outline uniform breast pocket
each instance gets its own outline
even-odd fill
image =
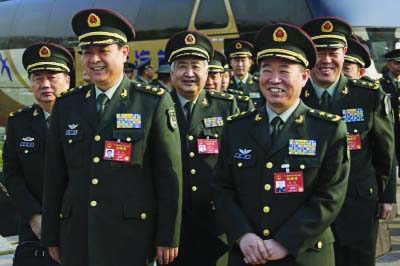
[[[229,164],[231,172],[234,177],[234,181],[239,194],[248,195],[254,195],[254,191],[258,188],[258,185],[261,179],[258,172],[257,167],[257,161],[253,156],[251,159],[247,159],[229,158],[228,164]]]
[[[143,158],[145,149],[145,135],[143,129],[118,129],[113,131],[113,137],[115,140],[119,140],[123,142],[130,143],[131,145],[131,154],[130,163],[111,162],[111,166],[116,168],[133,165],[136,166],[142,166],[143,162]]]
[[[17,147],[17,151],[20,156],[21,159],[22,157],[22,160],[31,158],[32,156],[37,154],[38,153],[39,153],[41,147],[41,143],[40,142],[36,140],[37,141],[21,141],[16,143]]]
[[[289,172],[302,172],[304,185],[305,188],[309,186],[313,183],[318,181],[319,176],[319,172],[321,165],[320,159],[312,157],[308,158],[298,158],[301,156],[293,156],[296,158],[290,158],[286,161],[288,161]]]
[[[64,149],[64,155],[66,159],[68,166],[74,168],[79,167],[83,167],[85,164],[83,157],[84,152],[83,151],[85,150],[84,143],[84,135],[82,131],[80,131],[75,134],[71,135],[66,135],[68,134],[63,135],[62,140],[63,145]]]

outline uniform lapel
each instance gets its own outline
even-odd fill
[[[96,128],[97,117],[96,102],[96,95],[94,86],[93,84],[89,86],[88,85],[84,98],[85,104],[81,105],[81,109],[79,113],[82,114],[83,117],[91,128],[94,129]]]
[[[43,110],[39,105],[35,104],[32,108],[34,108],[32,120],[31,126],[32,130],[40,137],[40,140],[43,140],[43,144],[46,137],[47,128],[47,124],[45,119]]]
[[[266,154],[268,154],[271,145],[271,141],[269,131],[269,120],[265,107],[261,107],[257,109],[257,113],[252,124],[252,126],[249,131],[251,136],[263,149]]]
[[[115,92],[110,102],[105,111],[103,119],[100,122],[98,128],[98,132],[99,132],[106,128],[111,122],[116,121],[116,116],[114,116],[118,113],[125,112],[123,111],[127,109],[126,108],[127,101],[129,97],[128,92],[130,88],[130,82],[125,76],[120,85]]]
[[[301,101],[299,105],[292,114],[284,125],[281,131],[278,136],[277,140],[272,144],[268,157],[272,156],[275,153],[279,151],[284,148],[288,148],[289,143],[289,139],[293,139],[300,135],[299,132],[299,125],[301,125],[304,121],[304,113],[306,109],[306,107]]]
[[[320,106],[318,97],[317,96],[310,80],[307,81],[306,85],[302,91],[301,97],[305,104],[309,105],[307,106],[312,106],[315,108],[319,109]]]
[[[180,131],[181,136],[185,136],[188,128],[188,124],[186,120],[186,118],[181,107],[180,102],[175,89],[173,89],[171,93],[171,96],[175,104],[175,108],[177,116],[177,119]]]
[[[203,118],[207,116],[206,115],[205,113],[209,106],[208,101],[206,97],[206,91],[203,89],[200,94],[193,109],[189,127],[189,132],[196,128],[199,123],[201,123]]]

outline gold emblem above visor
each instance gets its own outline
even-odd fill
[[[235,45],[235,48],[238,49],[242,49],[242,44],[239,42],[238,41]]]
[[[278,27],[278,29],[277,27],[273,33],[273,40],[276,42],[286,42],[288,35],[287,37],[287,33],[284,28],[280,27]]]
[[[328,33],[333,31],[334,27],[332,23],[333,22],[327,21],[325,21],[321,26],[321,31],[325,33]]]
[[[94,13],[90,13],[87,19],[88,26],[92,28],[94,27],[98,27],[101,26],[101,21],[99,17],[95,14]]]
[[[39,52],[39,56],[42,58],[47,58],[51,56],[51,50],[46,46],[44,46],[40,48]]]
[[[188,44],[192,45],[196,43],[196,38],[193,36],[195,35],[189,34],[185,37],[184,41],[185,39],[185,44],[189,45]]]

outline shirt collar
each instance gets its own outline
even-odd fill
[[[295,103],[283,112],[279,114],[278,114],[271,109],[268,105],[268,103],[265,105],[269,120],[269,124],[276,116],[279,116],[285,124],[287,121],[298,106],[300,102],[300,99],[297,99]]]
[[[52,114],[46,111],[42,108],[42,109],[44,116],[45,120],[49,119],[47,118],[51,116],[51,115]]]
[[[96,99],[102,93],[106,94],[107,97],[111,100],[115,92],[120,85],[123,79],[123,75],[122,78],[114,85],[105,91],[101,90],[96,86],[95,85]]]
[[[187,102],[191,102],[185,98],[176,91],[181,107],[183,108]],[[196,104],[198,98],[200,94],[192,101],[194,105],[195,104]]]
[[[236,84],[239,84],[240,80],[243,84],[246,84],[249,77],[249,76],[248,72],[245,77],[244,77],[241,81],[235,74],[234,77]]]
[[[327,88],[323,88],[319,86],[315,83],[311,77],[310,76],[310,80],[316,94],[319,100],[320,98],[321,100],[322,95],[324,91],[327,91],[331,97],[335,94],[336,88],[339,81],[340,77],[332,84]]]

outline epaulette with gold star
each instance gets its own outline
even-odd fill
[[[227,121],[231,121],[238,120],[243,118],[248,117],[252,115],[256,112],[256,110],[254,107],[253,109],[248,111],[238,112],[232,115],[227,117]]]
[[[76,93],[82,91],[82,89],[86,86],[82,86],[81,84],[81,86],[73,88],[71,88],[63,92],[56,97],[58,98],[62,98]]]
[[[350,83],[356,86],[356,87],[367,88],[369,89],[378,91],[380,87],[380,85],[379,80],[374,80],[373,82],[364,80],[362,79],[349,79],[349,83]]]
[[[18,110],[14,112],[10,112],[9,114],[9,118],[15,117],[28,112],[33,110],[34,105],[30,105],[23,108],[19,109]]]
[[[207,89],[206,93],[212,97],[216,98],[221,99],[232,101],[234,100],[234,96],[231,94],[222,92],[208,91]]]
[[[366,82],[371,82],[375,83],[380,81],[377,79],[375,79],[369,76],[365,75],[362,77],[361,76],[361,80],[368,81]]]
[[[228,89],[228,91],[227,92],[231,94],[238,95],[244,95],[244,92],[240,90]]]
[[[384,76],[382,77],[381,77],[379,81],[382,82],[386,82],[388,84],[392,83],[391,82],[390,78],[386,77],[388,76]]]
[[[134,85],[137,90],[142,92],[146,92],[153,95],[160,96],[164,95],[165,94],[165,90],[163,88],[155,87],[157,86],[148,85],[139,82],[135,82]]]
[[[333,122],[336,122],[341,121],[342,117],[334,114],[328,113],[326,112],[313,109],[311,109],[306,113],[309,115],[317,118],[321,118],[321,119]]]
[[[239,95],[237,97],[236,95],[236,100],[242,102],[248,102],[250,101],[250,97],[249,96]]]

